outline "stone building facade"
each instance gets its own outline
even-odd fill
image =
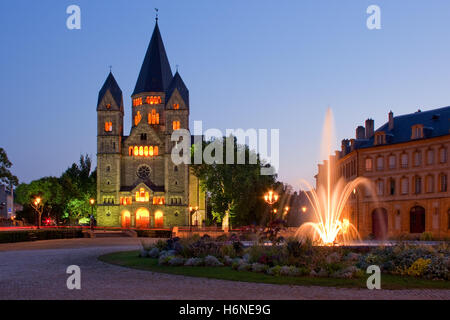
[[[450,106],[423,112],[419,111],[414,113],[396,117],[390,111],[387,123],[374,131],[374,120],[367,119],[364,126],[358,126],[354,139],[344,139],[340,150],[328,160],[335,169],[332,179],[333,183],[342,178],[349,181],[359,177],[364,177],[370,180],[372,188],[360,187],[354,190],[347,204],[344,214],[356,227],[363,238],[375,238],[379,239],[396,238],[402,235],[417,235],[427,232],[438,238],[450,237],[450,191],[448,185],[448,178],[450,174],[450,164],[448,154],[450,147]],[[318,185],[325,183],[327,161],[319,165],[319,172],[316,177]]]
[[[99,93],[97,108],[97,220],[99,226],[133,227],[140,228],[183,226],[202,223],[205,219],[205,196],[199,186],[199,181],[192,175],[188,164],[175,165],[170,158],[175,142],[170,141],[172,132],[179,129],[189,129],[189,92],[178,71],[173,75],[166,53],[157,21],[131,98],[132,120],[130,135],[125,136],[123,130],[124,108],[122,92],[113,75],[109,74]]]

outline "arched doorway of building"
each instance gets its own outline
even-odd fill
[[[388,214],[386,209],[382,208],[377,208],[372,211],[372,235],[373,233],[375,239],[379,240],[386,239],[388,231]]]
[[[410,233],[423,233],[425,230],[425,210],[423,207],[419,206],[414,206],[410,211]]]
[[[121,227],[124,228],[130,228],[131,224],[131,216],[129,211],[123,211],[121,215]]]
[[[149,228],[150,226],[150,214],[148,210],[144,208],[141,208],[136,211],[136,228]]]
[[[162,228],[164,225],[163,216],[163,212],[159,210],[155,212],[155,227],[160,228]]]

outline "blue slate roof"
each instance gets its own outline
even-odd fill
[[[172,80],[167,92],[166,97],[166,102],[169,100],[173,93],[176,88],[179,92],[187,107],[189,108],[189,91],[181,77],[177,71]]]
[[[393,144],[411,141],[412,126],[418,124],[422,124],[424,128],[424,138],[432,138],[450,134],[450,106],[426,111],[422,111],[394,117],[394,125],[393,130],[389,130],[389,126],[387,122],[375,131],[376,132],[384,131],[387,136],[387,144]],[[358,142],[358,148],[365,148],[374,146],[374,137],[369,139]]]
[[[108,90],[109,90],[118,107],[121,108],[123,99],[122,92],[115,79],[111,72],[110,72],[101,89],[99,92],[98,98],[98,102],[97,106],[98,106]]]
[[[145,56],[139,75],[133,94],[134,95],[145,92],[165,92],[168,88],[173,78],[170,66],[157,22],[156,22],[154,30]]]

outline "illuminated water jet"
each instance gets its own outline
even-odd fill
[[[325,170],[325,181],[319,182],[316,190],[307,182],[302,180],[309,190],[306,194],[314,213],[314,221],[308,222],[301,225],[298,229],[295,235],[299,238],[309,238],[315,243],[322,245],[328,245],[345,244],[355,240],[361,240],[357,229],[344,214],[344,210],[348,200],[352,193],[356,192],[358,187],[363,186],[369,190],[373,190],[369,180],[362,177],[358,177],[347,183],[344,178],[336,179],[335,170],[331,155],[333,148],[333,142],[334,136],[332,112],[328,108],[326,116],[323,134],[322,147],[322,153],[328,160],[324,162]]]

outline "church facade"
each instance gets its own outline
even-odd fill
[[[132,123],[129,135],[125,136],[123,130],[124,108],[122,92],[111,71],[99,93],[97,105],[97,225],[102,226],[110,226],[126,228],[159,228],[176,226],[201,225],[205,218],[205,193],[201,191],[198,179],[192,175],[188,164],[175,165],[170,158],[175,142],[170,141],[172,132],[179,129],[189,129],[189,92],[178,71],[173,76],[157,21],[131,98],[131,107]]]

